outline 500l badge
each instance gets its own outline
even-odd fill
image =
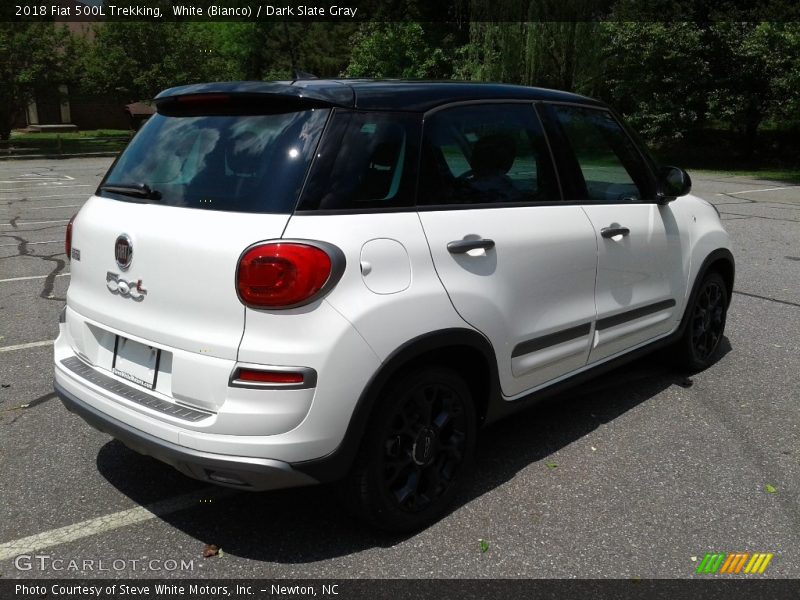
[[[125,280],[118,274],[111,272],[107,272],[106,283],[108,289],[113,293],[118,294],[124,297],[129,297],[137,301],[141,301],[147,293],[147,290],[143,287],[141,279],[134,281],[129,281]]]

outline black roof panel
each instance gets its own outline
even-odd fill
[[[346,82],[353,88],[356,98],[356,107],[365,109],[388,110],[426,111],[443,104],[466,101],[501,99],[524,100],[544,100],[574,102],[601,105],[597,101],[577,94],[547,89],[505,84],[472,82],[444,81],[403,81],[381,80],[351,80]]]
[[[341,79],[337,80],[309,79],[307,80],[267,82],[221,82],[197,84],[175,87],[163,91],[157,96],[157,100],[184,95],[221,93],[238,94],[261,94],[311,99],[334,106],[345,106],[368,110],[389,110],[423,112],[447,103],[466,101],[499,99],[564,101],[603,106],[600,102],[587,97],[571,93],[547,89],[505,84],[447,81]]]

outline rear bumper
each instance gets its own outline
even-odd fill
[[[286,462],[263,458],[237,457],[200,451],[169,442],[130,426],[94,408],[71,393],[55,382],[55,391],[66,408],[79,416],[96,429],[112,436],[140,454],[151,456],[172,466],[189,477],[228,487],[257,491],[309,485],[317,483],[315,479],[294,469]]]

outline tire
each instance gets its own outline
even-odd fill
[[[376,528],[394,532],[406,532],[418,530],[441,517],[449,508],[469,475],[474,460],[476,433],[476,417],[472,395],[463,378],[451,369],[439,367],[422,367],[402,375],[388,385],[375,409],[351,473],[342,484],[343,498],[351,513]]]
[[[686,313],[687,322],[685,331],[677,346],[679,365],[693,372],[704,370],[717,360],[725,326],[728,304],[728,294],[726,284],[719,273],[712,272],[705,275]]]

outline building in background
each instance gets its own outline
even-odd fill
[[[27,128],[32,131],[68,131],[82,129],[132,129],[132,120],[126,107],[115,98],[108,96],[91,95],[83,93],[75,85],[65,82],[45,90],[39,91],[20,114],[14,128]],[[68,27],[72,34],[89,39],[93,37],[92,23],[86,21],[86,17],[76,15],[76,7],[86,7],[87,3],[76,0],[56,0],[51,4],[71,8],[69,17],[56,17],[54,27]]]

